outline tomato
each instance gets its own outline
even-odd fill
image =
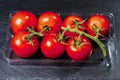
[[[65,45],[61,43],[58,41],[58,37],[57,34],[55,34],[49,33],[51,34],[47,34],[43,39],[41,43],[41,50],[44,55],[48,58],[54,58],[52,59],[58,58],[64,54],[65,49]]]
[[[68,55],[72,60],[77,61],[84,61],[86,59],[91,55],[92,51],[92,45],[88,38],[87,38],[83,36],[82,36],[79,42],[80,42],[80,44],[76,44],[76,40],[78,40],[78,36],[73,37],[75,38],[70,38],[67,43],[68,45],[66,47],[66,51]]]
[[[108,18],[101,14],[94,14],[96,15],[92,15],[88,20],[86,24],[86,28],[88,33],[94,36],[96,36],[96,32],[95,27],[96,25],[97,27],[98,28],[100,33],[99,32],[100,35],[98,36],[101,37],[103,36],[99,36],[102,35],[104,36],[109,32],[110,28],[110,23],[108,19],[106,19]]]
[[[32,44],[31,42],[26,40],[26,38],[29,33],[24,31],[25,32],[17,32],[14,36],[13,38],[12,36],[11,43],[11,48],[16,55],[21,58],[28,58],[32,56],[37,52],[39,45],[37,38],[33,36],[31,40],[32,40]]]
[[[19,11],[15,13],[11,18],[11,23],[10,21],[11,27],[13,32],[15,33],[19,31],[24,31],[29,27],[33,27],[31,28],[36,29],[37,21],[36,16],[32,13],[28,11]]]
[[[67,16],[64,20],[62,26],[66,28],[69,28],[74,29],[76,26],[75,21],[77,21],[79,23],[83,21],[82,17],[75,15],[69,15],[71,16]],[[74,36],[78,34],[76,33],[70,32],[66,31],[65,34],[67,36]],[[83,22],[82,24],[78,24],[82,26],[82,28],[77,28],[81,31],[84,31],[85,29],[85,24]]]
[[[51,12],[47,11],[49,12],[45,12],[40,15],[38,19],[37,30],[39,32],[45,28],[47,26],[49,28],[50,28],[52,29],[47,32],[50,33],[58,33],[61,27],[62,21],[61,17],[56,13],[55,12]],[[43,33],[46,34],[45,30]]]

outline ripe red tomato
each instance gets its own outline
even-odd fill
[[[83,36],[81,37],[80,44],[78,45],[75,44],[75,41],[78,40],[78,36],[73,37],[75,38],[70,38],[67,43],[68,45],[66,47],[66,51],[68,55],[72,60],[77,61],[82,61],[86,59],[91,55],[92,51],[92,45],[88,38],[87,38]]]
[[[80,22],[79,23],[83,21],[82,17],[75,15],[69,15],[71,16],[67,16],[64,20],[62,26],[66,28],[69,28],[74,29],[76,27],[75,22],[76,21]],[[74,36],[78,34],[76,33],[70,32],[66,31],[65,34],[67,36]],[[85,29],[85,24],[83,23],[81,24],[82,28],[77,28],[81,31],[84,31]]]
[[[43,39],[41,43],[41,49],[44,55],[49,58],[58,58],[64,54],[65,49],[65,45],[60,43],[58,40],[58,36],[55,34],[54,34],[50,33],[52,34],[47,34]]]
[[[52,29],[48,31],[50,32],[48,33],[58,33],[61,27],[62,22],[61,18],[57,13],[53,12],[45,12],[41,14],[38,19],[37,30],[39,32],[45,28],[46,26],[50,28]],[[45,34],[45,30],[43,33]]]
[[[17,12],[13,15],[11,19],[11,24],[10,22],[12,30],[14,33],[15,33],[19,31],[24,31],[29,27],[33,27],[31,28],[36,29],[37,21],[36,16],[32,13],[28,11],[19,11]]]
[[[31,42],[27,41],[26,38],[26,36],[30,33],[26,32],[17,32],[14,36],[11,41],[11,47],[13,51],[18,57],[23,58],[28,58],[32,56],[37,52],[39,45],[37,38],[33,36],[31,40],[32,40],[33,45],[32,46]]]
[[[100,35],[101,33],[104,37],[109,31],[110,27],[110,22],[109,21],[104,15],[100,14],[94,14],[96,15],[92,15],[88,20],[86,24],[87,32],[92,35],[95,36],[96,36],[95,26],[95,24],[100,31]],[[101,36],[99,35],[99,37],[103,37]]]

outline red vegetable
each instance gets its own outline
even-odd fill
[[[11,24],[12,31],[15,33],[19,31],[24,31],[29,27],[33,27],[31,28],[36,29],[37,21],[36,16],[32,13],[28,11],[19,11],[17,12],[12,16],[10,24]]]
[[[80,31],[84,31],[85,30],[85,24],[84,24],[82,17],[76,15],[71,15],[66,17],[64,20],[62,26],[66,28],[71,28],[72,29],[76,28],[76,27],[80,27],[78,28]],[[66,36],[75,36],[76,35],[79,35],[74,32],[69,32],[69,31],[65,32],[65,34]],[[81,23],[82,21],[83,23]],[[80,24],[81,23],[81,24]]]
[[[15,34],[11,41],[11,47],[13,51],[18,57],[23,58],[28,58],[32,56],[37,52],[39,45],[37,38],[33,36],[32,38],[31,36],[31,41],[27,41],[27,39],[26,39],[28,34],[30,33],[27,32],[19,32]]]
[[[46,35],[43,39],[41,43],[41,49],[44,55],[48,58],[54,58],[52,59],[57,58],[58,58],[64,54],[65,49],[65,45],[60,43],[58,40],[58,35],[54,34],[50,34]]]
[[[86,24],[87,32],[92,35],[95,36],[96,36],[97,33],[97,29],[99,29],[99,37],[105,36],[109,31],[110,27],[110,23],[108,19],[103,15],[99,14],[94,14],[96,15],[92,15],[88,20]]]
[[[41,14],[38,19],[37,30],[38,32],[42,31],[45,27],[46,29],[47,27],[48,33],[58,33],[61,27],[62,22],[61,18],[57,13],[53,12],[45,12]],[[43,30],[44,33],[45,34],[46,34],[45,30],[44,32]]]
[[[86,59],[91,55],[92,51],[92,46],[90,41],[88,41],[90,40],[83,36],[79,39],[81,40],[78,40],[78,36],[73,37],[75,38],[70,38],[67,43],[69,45],[66,46],[66,50],[69,57],[73,60],[78,61],[82,61]]]

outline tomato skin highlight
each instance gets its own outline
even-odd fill
[[[48,58],[52,58],[55,59],[61,57],[64,53],[65,49],[65,45],[59,42],[56,34],[50,34],[52,33],[48,34],[43,38],[43,39],[41,43],[41,50],[44,55]]]
[[[12,17],[10,22],[11,28],[14,33],[21,31],[27,31],[25,30],[29,27],[32,27],[35,31],[36,29],[37,23],[37,19],[35,15],[31,12],[27,11],[19,11],[15,13]]]
[[[96,36],[96,33],[93,27],[94,25],[94,24],[99,28],[100,32],[100,34],[102,34],[104,36],[109,32],[110,28],[110,22],[109,21],[104,15],[100,14],[94,14],[96,15],[92,15],[88,20],[86,23],[86,26],[87,32],[93,36]],[[101,36],[99,35],[99,37],[103,37]]]
[[[74,29],[76,26],[74,23],[77,19],[78,22],[82,22],[83,21],[82,17],[81,17],[77,15],[69,15],[71,16],[67,16],[64,20],[62,24],[63,27],[68,28]],[[71,32],[66,31],[65,34],[65,36],[75,36],[79,34],[72,32]],[[83,23],[80,25],[84,28],[79,28],[80,31],[85,31],[85,23]]]
[[[87,37],[82,36],[80,43],[84,43],[83,44],[79,46],[79,47],[73,44],[75,38],[76,41],[78,37],[79,36],[75,36],[74,39],[72,38],[69,39],[67,43],[68,45],[66,47],[66,51],[68,55],[72,60],[77,61],[84,61],[85,60],[91,55],[92,51],[92,45],[90,41],[88,40],[90,39],[85,38]]]
[[[26,32],[20,31],[22,32],[18,32],[12,37],[11,42],[11,48],[16,55],[21,58],[28,58],[32,56],[37,52],[39,45],[37,38],[33,36],[32,38],[33,46],[30,42],[26,41],[26,36],[30,33]]]
[[[47,32],[50,33],[58,33],[60,29],[62,24],[62,20],[60,16],[56,13],[52,11],[47,11],[49,12],[45,12],[40,15],[38,19],[37,30],[39,33],[42,29],[43,30],[44,27],[46,26],[52,29]],[[45,30],[43,33],[46,34]]]

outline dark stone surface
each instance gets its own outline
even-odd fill
[[[119,47],[120,43],[119,38],[120,40],[120,4],[120,0],[112,1],[114,0],[53,0],[55,1],[51,0],[1,0],[0,3],[0,39],[0,63],[0,79],[12,80],[53,80],[59,80],[63,79],[67,80],[90,79],[120,79],[120,56],[120,51]],[[116,59],[114,60],[110,69],[104,68],[99,68],[95,66],[93,67],[89,67],[92,69],[75,66],[43,66],[25,65],[10,65],[7,61],[3,59],[4,48],[5,40],[5,35],[8,28],[9,17],[9,13],[12,11],[18,11],[20,10],[28,10],[38,14],[44,11],[55,11],[65,13],[72,13],[70,12],[79,13],[113,13],[115,20],[115,29],[117,44],[117,54],[116,52],[117,57],[115,57]]]

